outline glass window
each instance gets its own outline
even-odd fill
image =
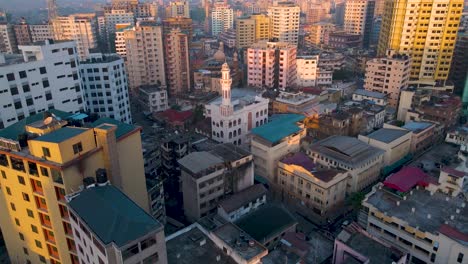
[[[46,157],[51,157],[50,151],[49,148],[43,147],[42,146],[43,155]]]

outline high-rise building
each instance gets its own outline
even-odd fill
[[[251,18],[255,20],[255,42],[258,42],[264,40],[269,40],[271,36],[271,18],[264,14],[254,14],[250,16],[252,17]]]
[[[126,74],[124,60],[116,54],[106,54],[96,53],[90,55],[85,61],[81,61],[80,66],[86,108],[92,113],[96,113],[101,117],[108,117],[124,123],[132,124],[130,107],[127,76]]]
[[[296,77],[297,73],[296,68],[296,60],[297,48],[295,45],[283,42],[273,42],[261,41],[248,48],[247,55],[247,71],[248,75],[247,82],[249,86],[264,88],[272,88],[284,90],[296,84]]]
[[[70,214],[67,204],[66,195],[71,195],[90,184],[102,182],[102,171],[106,174],[111,184],[118,188],[136,204],[148,213],[149,205],[145,182],[141,143],[140,128],[118,122],[109,118],[99,119],[86,128],[67,126],[68,122],[76,123],[77,116],[57,110],[52,110],[45,114],[37,114],[19,122],[1,131],[2,145],[0,149],[0,179],[2,191],[0,195],[0,223],[9,255],[16,263],[56,263],[75,264],[80,263],[78,255],[82,256],[83,248],[77,248],[77,242],[73,237],[83,233],[71,227],[76,220],[70,220],[75,214]],[[84,232],[82,239],[90,239],[89,233]],[[105,213],[98,220],[110,216]],[[92,204],[103,202],[96,199]],[[99,245],[92,241],[92,247]],[[95,213],[102,212],[98,208]],[[104,226],[111,226],[104,222]],[[91,227],[86,223],[85,227]]]
[[[58,14],[56,2],[56,0],[47,0],[48,16],[48,18],[49,22],[50,22],[56,18],[57,18]]]
[[[156,19],[158,15],[158,3],[155,1],[141,3],[137,0],[123,0],[121,1],[114,1],[110,4],[103,6],[104,13],[110,13],[114,10],[123,10],[127,13],[133,13],[136,18],[144,18],[152,20]]]
[[[166,86],[164,59],[163,37],[162,26],[158,23],[150,21],[142,21],[132,30],[128,30],[124,33],[126,41],[126,67],[129,79],[129,83],[132,93],[137,92],[138,86],[149,85],[153,85]]]
[[[306,40],[306,42],[312,45],[318,45],[328,43],[328,39],[329,35],[330,32],[334,31],[335,27],[335,25],[331,23],[323,22],[318,22],[307,27],[308,29],[308,34]]]
[[[125,31],[129,30],[133,30],[134,26],[130,24],[118,24],[117,26],[116,24],[115,39],[115,50],[117,54],[123,58],[127,57],[126,56],[126,48]]]
[[[269,40],[271,31],[270,24],[270,18],[264,14],[255,14],[248,17],[240,18],[236,19],[236,48],[246,48],[257,42],[264,40]]]
[[[190,18],[190,10],[189,1],[185,0],[180,0],[178,1],[170,2],[168,7],[166,11],[166,17],[181,17]]]
[[[344,19],[344,28],[347,33],[354,34],[358,34],[362,36],[363,42],[363,47],[366,48],[369,46],[370,36],[371,38],[373,20],[374,16],[375,2],[374,0],[346,0]]]
[[[418,84],[434,85],[443,84],[447,80],[454,51],[457,33],[463,6],[463,0],[443,0],[435,2],[427,2],[419,0],[410,1],[402,0],[397,0],[393,1],[385,1],[384,9],[378,47],[378,55],[383,56],[389,48],[401,54],[408,54],[411,58],[411,69],[410,82]]]
[[[32,43],[32,39],[30,30],[29,26],[26,22],[24,18],[22,18],[20,24],[14,25],[13,27],[17,45],[31,45]]]
[[[271,37],[277,39],[277,41],[289,43],[294,45],[298,44],[300,10],[299,6],[298,6],[292,2],[275,2],[275,4],[268,8],[268,15],[271,20]]]
[[[468,32],[460,32],[457,37],[456,47],[455,47],[453,59],[450,71],[450,80],[453,81],[455,88],[455,93],[462,96],[465,85],[465,82],[468,76],[468,61],[466,57],[468,53]]]
[[[133,26],[135,21],[134,14],[135,13],[127,12],[124,10],[120,10],[114,9],[109,13],[104,13],[105,23],[105,36],[107,47],[110,51],[114,52],[116,49],[115,44],[117,27],[120,25],[129,25]]]
[[[216,36],[225,31],[229,29],[233,28],[234,17],[234,13],[232,8],[230,8],[227,4],[221,3],[215,3],[213,8],[211,12],[211,32],[213,36]]]
[[[9,24],[6,22],[0,22],[0,53],[9,53],[7,54],[16,53],[17,51],[17,45],[14,30],[13,25]]]
[[[193,30],[192,19],[184,17],[170,17],[172,18],[167,18],[163,20],[163,34],[165,35],[169,34],[172,30],[176,29],[180,29],[180,31],[188,36],[189,44],[192,40],[193,36]]]
[[[52,21],[54,34],[54,39],[59,40],[75,40],[80,58],[81,59],[85,59],[89,54],[89,50],[92,49],[97,48],[98,44],[97,24],[96,15],[91,13],[87,14],[76,14],[70,15],[66,17],[58,17]]]
[[[23,55],[5,55],[0,54],[0,86],[2,89],[0,92],[0,103],[3,107],[0,116],[0,127],[7,127],[31,115],[51,109],[57,109],[73,113],[77,113],[85,110],[78,68],[78,58],[75,43],[70,41],[64,42],[53,42],[45,41],[44,43],[30,46],[20,46]]]
[[[166,70],[166,77],[168,89],[171,96],[174,95],[186,94],[190,91],[191,85],[190,75],[191,75],[189,60],[189,55],[188,38],[187,34],[182,33],[179,29],[176,29],[165,35],[164,42]]]
[[[375,58],[368,61],[366,65],[364,88],[369,91],[379,92],[387,95],[388,101],[390,106],[397,108],[398,106],[400,95],[400,91],[408,87],[410,71],[410,58],[406,55],[400,55],[389,49],[385,58]]]
[[[32,41],[32,43],[36,43],[35,42],[48,40],[54,38],[53,29],[52,25],[48,24],[36,24],[34,25],[29,25]]]

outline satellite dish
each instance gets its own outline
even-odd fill
[[[53,117],[46,117],[48,118],[44,119],[43,123],[45,124],[43,125],[50,125],[48,124],[52,123],[53,119]]]

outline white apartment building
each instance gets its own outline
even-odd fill
[[[189,1],[185,0],[182,0],[178,1],[170,2],[169,4],[168,11],[170,11],[166,13],[166,17],[183,17],[190,18],[190,10]]]
[[[122,24],[134,26],[135,22],[134,13],[130,12],[126,12],[126,10],[113,9],[110,13],[106,13],[104,14],[105,20],[105,32],[108,46],[113,50],[115,43],[116,34],[117,26]]]
[[[87,109],[91,112],[97,114],[101,117],[108,117],[124,123],[132,124],[132,120],[130,108],[128,83],[125,68],[124,60],[116,54],[106,54],[96,53],[90,55],[86,61],[81,61],[80,68],[83,85],[84,95]]]
[[[13,25],[9,24],[5,23],[0,23],[0,53],[5,53],[9,54],[18,52],[17,51],[17,46]]]
[[[43,41],[54,38],[53,27],[49,24],[38,24],[34,25],[29,25],[30,32],[32,41],[34,43],[39,41]]]
[[[297,78],[296,85],[303,87],[313,87],[317,85],[318,73],[318,69],[319,55],[314,55],[312,56],[298,56],[296,60],[297,70]]]
[[[222,97],[214,100],[205,105],[205,116],[211,118],[212,138],[216,141],[223,143],[232,143],[236,145],[246,144],[248,140],[247,136],[253,128],[257,127],[267,122],[268,118],[268,104],[269,100],[258,95],[255,92],[251,93],[245,89],[239,89],[231,91],[232,78],[230,76],[230,70],[228,64],[224,62],[221,72],[222,76],[220,81],[221,83],[221,91]]]
[[[271,20],[271,37],[276,39],[281,42],[289,43],[297,46],[298,42],[300,13],[300,7],[292,2],[276,2],[268,8],[268,15]]]
[[[126,44],[125,31],[129,30],[133,30],[134,26],[131,25],[133,24],[118,24],[117,26],[116,24],[115,41],[115,50],[117,54],[123,58],[125,58],[127,54],[126,49]]]
[[[92,49],[97,48],[98,43],[97,20],[95,14],[89,13],[91,14],[76,14],[70,15],[66,17],[58,17],[52,21],[53,28],[54,34],[54,39],[59,40],[74,40],[76,43],[79,55],[82,60],[86,59],[89,54],[89,50]]]
[[[46,41],[42,44],[27,46],[19,46],[23,55],[10,55],[0,54],[0,106],[2,106],[0,113],[0,127],[7,127],[31,115],[51,109],[57,109],[72,113],[77,113],[87,109],[83,103],[83,93],[80,80],[78,66],[78,56],[75,43],[70,41],[64,42],[58,42]]]
[[[405,55],[400,55],[388,50],[386,58],[375,58],[370,60],[366,63],[366,67],[364,89],[375,92],[379,92],[387,95],[389,104],[391,106],[397,109],[401,90],[408,87],[408,82],[409,82],[411,66],[409,57]]]
[[[296,62],[297,46],[295,45],[284,42],[274,42],[260,41],[251,46],[247,51],[247,83],[249,86],[261,88],[276,88],[283,90],[296,84],[297,76],[297,67]]]
[[[228,6],[227,4],[221,3],[216,3],[213,8],[211,14],[211,26],[212,36],[218,36],[220,33],[232,28],[233,28],[234,18],[234,14],[233,9]]]
[[[154,85],[150,86],[139,86],[139,100],[142,105],[144,110],[152,113],[165,111],[165,110],[169,109],[168,101],[168,97],[167,90],[160,87]]]
[[[356,89],[354,93],[352,95],[352,100],[355,101],[360,102],[364,100],[372,101],[374,103],[378,105],[385,106],[387,105],[387,95],[383,94],[384,93],[370,91],[362,89]]]
[[[166,86],[164,55],[162,26],[158,23],[153,21],[140,21],[133,30],[126,30],[124,34],[126,42],[126,69],[128,74],[130,87],[132,91],[143,85],[155,85]]]

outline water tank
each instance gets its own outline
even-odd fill
[[[85,188],[88,188],[95,184],[95,179],[92,177],[87,177],[83,179],[83,183]]]
[[[96,181],[98,185],[106,184],[108,180],[107,175],[106,169],[101,168],[96,170]]]

